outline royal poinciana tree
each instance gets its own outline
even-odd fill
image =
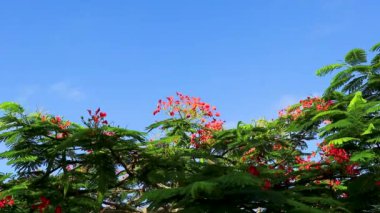
[[[26,114],[20,105],[10,102],[1,103],[0,108],[3,112],[0,121],[0,141],[9,148],[0,154],[14,169],[13,174],[0,173],[0,212],[202,212],[380,212],[380,206],[380,57],[380,43],[371,49],[376,55],[367,63],[366,51],[356,48],[347,54],[344,63],[328,65],[317,71],[317,75],[324,75],[336,69],[340,70],[333,78],[323,97],[309,97],[279,112],[279,118],[271,121],[259,120],[251,124],[240,123],[234,128],[224,130],[220,113],[216,107],[196,98],[179,93],[158,102],[153,114],[167,114],[168,118],[150,125],[145,133],[110,125],[107,120],[107,114],[99,109],[87,113],[81,124],[75,124],[58,116],[39,113]],[[307,149],[309,142],[319,140],[318,148],[314,150]]]

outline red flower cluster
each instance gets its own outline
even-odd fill
[[[346,173],[353,176],[356,175],[358,175],[360,172],[358,167],[360,166],[357,164],[350,164],[348,165],[347,165],[345,169],[346,169]]]
[[[159,100],[156,108],[152,114],[155,115],[163,110],[168,111],[168,114],[173,117],[173,116],[177,115],[181,118],[185,118],[194,120],[198,122],[201,126],[197,132],[190,135],[190,142],[195,148],[199,148],[201,144],[208,144],[212,142],[212,135],[214,131],[219,131],[223,129],[224,120],[217,120],[214,116],[219,118],[220,113],[216,111],[216,106],[211,107],[211,105],[205,102],[202,102],[200,98],[188,96],[178,92],[176,94],[178,98],[176,100],[173,96],[167,97],[167,101]]]
[[[105,125],[109,124],[108,123],[108,121],[104,119],[107,115],[106,112],[101,112],[99,107],[95,112],[96,113],[92,114],[92,111],[88,109],[87,111],[91,117],[90,121],[91,119],[94,123],[97,127],[100,122]]]
[[[276,144],[273,145],[273,150],[276,151],[281,150],[283,148],[281,144],[276,143]]]
[[[213,120],[204,124],[204,126],[205,128],[198,130],[197,133],[193,133],[190,138],[191,138],[191,143],[196,147],[200,146],[199,145],[196,140],[197,138],[200,143],[209,143],[212,138],[212,133],[215,131],[219,131],[223,129],[223,124],[224,122],[219,120],[213,119]]]
[[[357,175],[360,173],[359,166],[360,165],[356,163],[352,164],[347,164],[350,160],[350,156],[344,149],[340,148],[335,148],[333,144],[329,144],[329,145],[322,146],[321,149],[324,152],[320,155],[325,158],[324,159],[326,163],[331,163],[330,158],[334,159],[334,161],[340,164],[344,163],[346,164],[345,168],[345,172],[349,175],[353,175],[351,176]]]
[[[271,187],[271,183],[267,178],[264,182],[264,184],[263,189],[266,190],[270,189]]]
[[[70,171],[75,167],[71,164],[70,164],[65,167],[67,171]]]
[[[46,208],[47,208],[50,203],[50,200],[43,196],[41,196],[40,199],[40,203],[38,205],[34,205],[33,204],[32,209],[38,209],[40,213],[43,213],[45,209]]]
[[[68,121],[63,122],[62,118],[59,116],[55,116],[55,117],[50,119],[50,122],[54,124],[58,125],[59,128],[63,130],[68,128],[71,124],[71,123],[72,122]]]
[[[329,181],[329,185],[332,187],[337,186],[341,184],[341,181],[336,179],[333,179]]]
[[[249,165],[248,172],[254,176],[259,176],[260,174],[260,173],[257,169],[257,168],[251,165],[250,167]]]
[[[156,108],[152,114],[155,115],[163,110],[167,110],[170,116],[174,116],[175,114],[179,114],[183,118],[192,118],[211,117],[215,116],[217,117],[221,116],[219,112],[216,112],[216,106],[211,107],[211,105],[207,103],[201,101],[201,99],[197,97],[191,97],[178,92],[176,94],[178,98],[175,100],[173,96],[167,97],[167,101],[159,100]]]
[[[349,162],[350,158],[349,154],[343,149],[341,148],[335,148],[333,143],[328,145],[322,146],[321,148],[323,152],[322,155],[323,155],[327,157],[333,157],[334,160],[338,163],[340,163]],[[326,162],[329,162],[329,159],[326,159]]]
[[[55,209],[55,213],[62,213],[62,208],[59,204]]]
[[[59,132],[55,133],[55,137],[56,139],[60,139],[64,138],[68,136],[68,133],[66,129],[71,125],[71,122],[69,121],[63,121],[63,120],[60,116],[56,116],[52,118],[49,121],[53,124],[57,125],[62,132]],[[40,118],[42,122],[46,122],[48,119],[49,118],[45,115],[41,115]]]
[[[323,111],[328,110],[328,108],[334,103],[331,100],[327,101],[324,100],[318,97],[312,97],[314,98],[306,97],[308,98],[304,100],[300,100],[300,104],[301,104],[303,109],[312,108],[314,106],[316,106],[316,109],[319,111]]]
[[[13,196],[6,196],[6,197],[0,200],[0,209],[2,208],[6,208],[8,206],[13,206],[15,202],[14,201],[12,197]]]
[[[304,100],[300,100],[300,106],[296,108],[292,109],[288,109],[290,108],[280,110],[278,114],[280,118],[281,117],[289,116],[294,120],[298,119],[299,117],[303,115],[304,110],[312,108],[314,108],[314,106],[317,111],[325,111],[329,109],[329,108],[333,103],[333,101],[329,100],[330,101],[326,101],[318,97],[306,97],[308,98]]]
[[[43,196],[41,196],[40,199],[40,203],[37,205],[32,205],[32,209],[38,209],[40,213],[43,213],[45,210],[50,204],[50,200]],[[57,205],[54,212],[57,213],[62,213],[62,208],[59,204],[58,207]]]
[[[256,148],[254,147],[252,148],[251,148],[247,151],[243,153],[242,161],[245,162],[247,157],[251,155],[251,154],[255,152]],[[251,156],[251,159],[253,159],[253,156]]]
[[[319,170],[321,169],[321,165],[320,162],[311,161],[311,157],[315,157],[316,153],[314,152],[312,152],[312,154],[307,156],[307,157],[308,158],[304,159],[299,156],[296,156],[295,158],[295,162],[300,165],[299,166],[298,169],[301,170],[309,170],[313,168],[317,170]]]
[[[115,135],[115,133],[111,131],[105,131],[104,130],[103,135],[109,136],[110,137]]]
[[[259,175],[260,177],[260,173],[256,167],[251,165],[251,166],[248,167],[248,172],[254,176],[258,177]],[[263,190],[267,190],[271,188],[271,184],[270,180],[266,179],[264,181],[264,186],[262,188]]]

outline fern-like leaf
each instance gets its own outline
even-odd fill
[[[359,107],[367,102],[362,96],[362,92],[358,91],[359,92],[356,92],[354,97],[349,104],[347,109],[349,110],[347,111],[351,111]]]
[[[317,76],[323,76],[335,70],[343,67],[345,65],[343,64],[336,63],[334,64],[327,65],[317,70],[316,73]]]
[[[378,64],[380,64],[380,54],[379,54],[375,56],[374,56],[371,61],[371,65],[374,66]]]
[[[367,61],[366,57],[366,53],[363,49],[357,48],[355,48],[348,52],[345,57],[345,62],[351,65],[357,65],[355,64],[363,63]]]
[[[358,91],[363,85],[364,80],[365,82],[366,76],[361,76],[359,77],[358,77],[354,79],[348,83],[342,88],[342,92],[346,92],[351,93]]]
[[[375,44],[374,46],[372,46],[370,50],[373,51],[380,51],[380,43]]]
[[[359,140],[358,138],[348,137],[344,137],[342,138],[341,138],[333,140],[330,141],[330,144],[340,145],[346,142],[355,140]]]
[[[3,110],[8,113],[20,113],[24,112],[24,110],[20,105],[13,102],[4,102],[0,104],[0,110]]]
[[[338,115],[348,115],[348,113],[340,110],[330,110],[328,111],[324,111],[319,113],[312,118],[312,121],[315,121],[321,118],[326,117],[332,117]]]
[[[351,156],[350,161],[355,162],[365,161],[369,159],[372,159],[377,156],[376,155],[372,150],[366,150],[364,151],[355,153]]]

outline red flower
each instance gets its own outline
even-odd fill
[[[103,118],[107,116],[106,112],[100,112],[99,116],[100,114],[100,118]]]
[[[376,181],[375,184],[376,186],[380,186],[380,181]]]
[[[73,165],[67,165],[66,168],[67,171],[71,171],[73,169]]]
[[[329,185],[332,186],[337,186],[341,184],[341,181],[339,180],[330,180]]]
[[[45,207],[50,204],[50,200],[43,196],[41,196],[40,199],[42,203],[40,204],[43,204]]]
[[[343,198],[348,198],[349,197],[348,193],[345,193],[345,192],[341,194],[340,197]]]
[[[5,198],[0,200],[0,208],[6,208],[8,206],[13,206],[14,204],[14,199],[13,201],[12,196],[6,196]]]
[[[113,136],[116,134],[114,132],[110,131],[105,131],[103,134],[107,136]]]
[[[220,117],[220,113],[218,112],[216,112],[215,115],[216,117]]]
[[[263,189],[266,190],[270,189],[271,187],[271,183],[267,178],[264,182],[264,184]]]
[[[254,176],[259,176],[260,174],[260,172],[256,169],[257,168],[251,165],[248,169],[249,173],[253,175]]]
[[[13,206],[15,202],[13,201],[15,200],[12,199],[8,200],[8,204],[9,206]]]
[[[94,115],[95,116],[92,116],[93,121],[96,123],[100,122],[99,121],[99,117]]]
[[[55,209],[55,213],[62,213],[62,209],[60,205],[58,205]]]
[[[56,138],[57,139],[62,139],[64,137],[63,134],[64,133],[57,133]]]
[[[157,109],[153,112],[153,115],[155,115],[160,112],[160,109],[159,108]]]
[[[48,208],[46,207],[50,204],[50,200],[43,196],[40,197],[40,201],[41,201],[39,205],[32,205],[32,209],[39,209],[39,212],[42,213],[43,213],[45,208]]]
[[[352,165],[347,165],[346,168],[346,173],[350,175],[358,175],[359,173],[358,164],[350,164]]]

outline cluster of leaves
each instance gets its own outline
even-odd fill
[[[5,212],[99,212],[289,212],[380,212],[380,55],[380,43],[371,48],[376,53],[368,65],[365,50],[354,49],[346,55],[344,64],[329,65],[317,71],[317,75],[324,75],[336,69],[342,69],[332,80],[323,97],[310,97],[280,112],[279,118],[271,121],[259,120],[251,124],[239,123],[235,128],[225,129],[216,108],[196,98],[177,93],[177,99],[168,96],[167,101],[160,100],[154,114],[166,111],[170,117],[150,125],[144,133],[110,125],[106,119],[107,114],[99,109],[94,112],[89,110],[89,119],[82,118],[82,125],[66,121],[60,117],[38,113],[26,114],[19,104],[7,102],[0,105],[3,114],[0,118],[0,139],[8,148],[0,156],[13,166],[15,174],[0,173],[0,211]],[[310,153],[306,152],[308,143],[316,139],[321,141],[318,149]],[[161,132],[159,137],[149,139],[150,132]]]

